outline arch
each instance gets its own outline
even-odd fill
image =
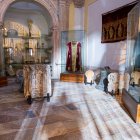
[[[7,10],[12,3],[20,2],[21,1],[37,3],[38,4],[44,8],[48,11],[52,19],[52,23],[53,39],[52,37],[53,43],[53,56],[52,60],[53,72],[52,74],[54,78],[58,78],[59,77],[60,69],[60,67],[59,69],[57,65],[56,67],[56,62],[57,64],[60,58],[59,44],[60,38],[59,26],[59,22],[57,14],[57,8],[53,0],[29,0],[31,1],[23,0],[4,0],[0,2],[0,26],[1,26],[4,20],[4,17]],[[1,58],[1,53],[0,56]]]
[[[34,2],[39,4],[47,10],[48,10],[49,13],[51,17],[53,22],[53,26],[54,26],[58,27],[59,25],[59,23],[58,18],[56,13],[57,13],[56,7],[55,6],[52,0],[32,0],[29,2]],[[22,0],[3,0],[1,3],[0,14],[1,12],[0,17],[0,18],[1,23],[4,19],[4,16],[8,8],[11,4],[16,2],[20,2]]]

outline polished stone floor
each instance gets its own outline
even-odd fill
[[[18,85],[11,79],[8,86],[0,88],[0,140],[140,140],[140,125],[133,122],[133,121],[121,107],[115,98],[105,93],[94,88],[94,86],[86,85],[79,83],[71,83],[55,81],[52,82],[52,89],[53,95],[50,102],[45,99],[37,99],[33,101],[32,105],[28,105],[22,93],[18,92]]]

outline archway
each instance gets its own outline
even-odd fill
[[[5,14],[10,5],[17,2],[22,2],[20,1],[25,2],[23,1],[27,2],[31,2],[39,5],[48,11],[52,19],[52,30],[53,34],[52,38],[53,44],[52,42],[53,46],[53,55],[52,64],[53,72],[52,74],[54,78],[58,78],[59,76],[60,71],[58,66],[55,64],[58,63],[60,57],[59,44],[60,37],[58,36],[60,36],[59,29],[59,23],[57,14],[57,10],[55,4],[52,0],[32,0],[28,1],[24,0],[4,0],[0,2],[1,7],[0,10],[0,22],[2,27],[4,20],[4,18]],[[1,62],[4,62],[2,56],[3,58],[2,54],[3,52],[1,47],[1,54],[0,53]],[[0,41],[0,45],[2,46],[2,33],[1,31]]]

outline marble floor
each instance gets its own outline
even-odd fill
[[[28,105],[22,93],[18,92],[18,86],[15,81],[11,80],[8,86],[0,88],[0,140],[140,140],[140,125],[133,122],[133,121],[121,107],[115,98],[105,93],[94,88],[94,86],[86,85],[79,83],[71,83],[55,81],[52,82],[52,87],[53,95],[50,102],[45,99],[40,99],[34,100],[32,104]]]

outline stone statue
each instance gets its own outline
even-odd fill
[[[119,81],[118,78],[118,73],[110,73],[108,76],[108,92],[112,93],[113,94],[117,93],[118,91],[118,84],[119,86],[118,81]]]

